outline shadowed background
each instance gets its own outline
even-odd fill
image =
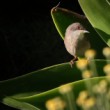
[[[11,3],[10,1],[5,3],[5,2],[1,4],[2,8],[0,8],[0,80],[3,80],[26,74],[32,71],[33,71],[49,66],[56,64],[71,61],[69,60],[73,57],[69,55],[64,46],[63,41],[59,35],[52,20],[50,13],[51,8],[57,5],[59,1],[57,0],[38,0],[34,1],[29,1],[23,2],[25,1],[13,2]],[[61,7],[66,8],[70,10],[72,10],[81,14],[84,14],[81,10],[77,0],[62,0],[60,6]],[[2,104],[0,104],[0,110],[17,110],[10,107],[8,107]]]

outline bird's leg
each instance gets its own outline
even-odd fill
[[[73,64],[76,63],[74,62],[78,60],[77,56],[74,56],[74,57],[70,62],[71,67],[73,67]]]

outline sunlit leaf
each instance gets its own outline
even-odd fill
[[[110,1],[108,0],[78,0],[81,7],[86,16],[90,22],[91,24],[99,34],[104,41],[108,44],[109,47],[110,45],[110,29],[109,31],[110,27],[109,23],[110,19],[110,13],[109,15],[110,9],[110,4],[109,6]]]

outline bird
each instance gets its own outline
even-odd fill
[[[84,53],[91,47],[90,42],[88,38],[88,34],[85,33],[89,33],[82,24],[78,22],[75,22],[71,24],[66,28],[64,39],[64,44],[67,51],[67,52],[73,56],[73,58],[70,62],[71,68],[75,62],[76,61],[78,60],[78,57],[80,57],[84,56]]]

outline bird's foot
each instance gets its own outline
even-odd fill
[[[71,69],[73,67],[74,61],[72,59],[70,62]]]
[[[72,68],[76,60],[77,62],[78,58],[75,56],[70,62],[70,64],[71,68]]]

